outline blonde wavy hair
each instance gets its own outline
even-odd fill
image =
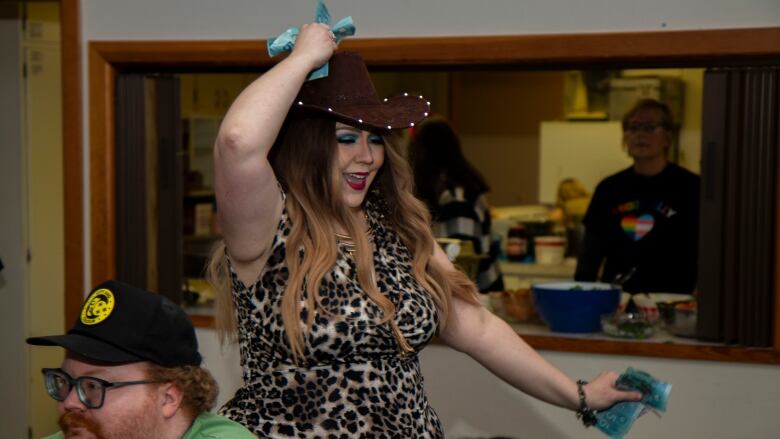
[[[292,226],[287,242],[286,262],[290,276],[281,301],[282,320],[295,361],[304,357],[305,338],[299,322],[301,299],[305,290],[308,310],[306,325],[307,331],[311,329],[316,311],[332,314],[320,301],[320,286],[323,278],[336,262],[338,254],[334,224],[341,223],[356,243],[357,281],[366,294],[382,311],[381,323],[389,322],[402,350],[408,352],[413,351],[394,322],[395,305],[379,291],[372,277],[372,254],[370,242],[343,204],[338,182],[339,175],[334,163],[336,159],[335,120],[323,118],[299,118],[286,121],[269,156],[275,175],[287,193],[286,205]],[[413,176],[402,149],[402,139],[396,134],[385,135],[385,161],[372,186],[381,192],[386,207],[385,218],[411,253],[413,275],[431,296],[438,309],[442,327],[446,324],[450,310],[451,298],[456,296],[474,304],[478,303],[475,286],[462,271],[449,271],[432,259],[434,240],[430,227],[430,215],[424,204],[413,195]],[[216,292],[216,326],[221,343],[238,341],[237,320],[225,250],[223,241],[214,249],[208,268],[208,277]],[[289,250],[303,248],[303,258],[298,252]]]

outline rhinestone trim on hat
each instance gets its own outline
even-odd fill
[[[302,106],[305,104],[301,101],[297,101],[297,105]],[[424,101],[424,96],[420,95],[416,98]],[[426,100],[426,105],[430,108],[431,102]],[[422,116],[426,117],[429,115],[429,112],[424,112]],[[408,97],[410,95],[405,91],[402,96]],[[363,123],[363,119],[358,117],[358,123]],[[327,109],[328,112],[333,112],[333,108],[329,107]],[[409,127],[414,127],[416,123],[412,122],[409,125]],[[389,98],[384,98],[382,102],[388,102]],[[387,129],[392,129],[392,125],[387,125]]]

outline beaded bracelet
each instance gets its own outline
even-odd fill
[[[576,411],[576,415],[577,419],[581,419],[586,428],[597,424],[597,420],[596,415],[596,411],[591,409],[586,403],[585,394],[583,386],[589,383],[584,380],[578,380],[576,383],[577,387],[580,405],[579,409]]]

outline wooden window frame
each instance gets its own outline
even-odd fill
[[[650,32],[468,37],[350,39],[345,41],[340,48],[360,52],[370,67],[468,67],[573,68],[629,66],[634,67],[652,67],[722,65],[746,63],[780,63],[780,27],[767,28]],[[114,101],[115,79],[118,72],[128,70],[141,71],[199,69],[254,69],[268,67],[276,61],[268,58],[264,41],[93,41],[88,44],[89,141],[90,199],[89,211],[90,227],[91,285],[115,276],[115,237],[114,162],[115,140]],[[535,349],[733,362],[780,364],[780,270],[776,270],[773,333],[773,348],[749,348],[729,346],[690,345],[602,340],[585,340],[553,336],[522,336]],[[73,281],[66,294],[66,307],[69,319],[75,318],[84,291],[74,289],[77,282]],[[69,275],[75,279],[82,267],[83,259],[71,250],[67,267]],[[81,151],[72,144],[66,148],[66,167],[81,162]],[[81,190],[81,183],[73,170],[66,178],[66,193]],[[780,211],[777,213],[775,250],[776,261],[780,261]],[[71,228],[66,228],[66,242],[77,241],[83,249],[83,240]],[[197,326],[214,326],[209,318],[193,318]],[[65,127],[80,122],[65,112]],[[71,222],[81,214],[66,206]],[[65,142],[74,142],[77,136],[72,135]],[[775,208],[780,209],[780,198]]]

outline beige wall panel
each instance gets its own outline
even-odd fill
[[[563,72],[461,72],[453,75],[452,106],[452,119],[461,137],[465,155],[484,175],[492,189],[488,197],[492,205],[534,204],[538,201],[539,130],[541,121],[561,119],[563,114]]]
[[[61,77],[59,38],[59,9],[56,3],[28,4],[28,24],[23,43],[27,74],[24,84],[24,147],[28,169],[28,243],[29,253],[28,334],[35,335],[62,333],[66,326],[64,319],[64,216]],[[59,367],[63,356],[62,348],[29,348],[29,420],[33,439],[56,431],[56,404],[45,392],[40,370],[44,367]]]

